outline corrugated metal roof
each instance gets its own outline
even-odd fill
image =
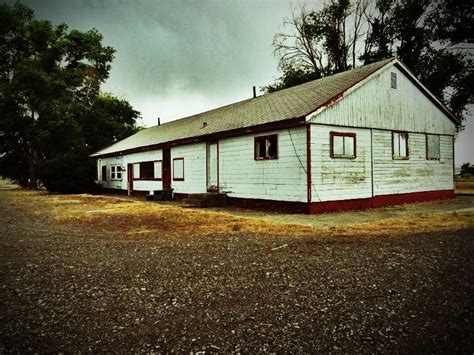
[[[294,118],[303,117],[312,112],[395,59],[395,57],[385,60],[293,87],[235,103],[191,116],[172,121],[156,126],[142,130],[137,133],[91,155],[98,156],[125,151],[131,149],[164,143],[186,138],[197,137],[242,128],[250,127]],[[204,127],[203,122],[207,123]]]

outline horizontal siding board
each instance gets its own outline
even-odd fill
[[[107,166],[107,173],[108,175],[107,180],[102,180],[102,185],[104,188],[121,189],[123,188],[123,184],[125,183],[125,189],[126,187],[126,180],[127,178],[126,171],[122,172],[122,180],[109,180],[110,174],[110,165],[119,165],[123,167],[123,156],[117,156],[115,157],[109,157],[100,159],[98,163],[100,170],[103,165]]]
[[[371,197],[372,193],[370,154],[371,130],[345,127],[313,124],[311,128],[312,178],[312,202],[346,200]],[[374,196],[438,190],[448,190],[453,188],[452,153],[452,136],[440,136],[440,160],[426,160],[425,133],[409,133],[409,149],[410,155],[408,160],[392,160],[392,142],[391,131],[385,130],[373,130],[373,174]],[[330,154],[329,135],[331,131],[356,133],[357,159],[331,159]]]
[[[152,150],[154,151],[139,152],[131,154],[124,155],[123,158],[124,168],[128,170],[128,164],[132,164],[141,162],[150,161],[162,160],[162,150]],[[140,191],[148,191],[151,193],[155,190],[162,190],[162,181],[133,181],[133,189]],[[128,173],[124,172],[122,184],[122,189],[127,190],[127,174]]]
[[[228,192],[230,197],[286,201],[306,202],[307,197],[306,152],[306,127],[301,127],[289,129],[278,130],[256,135],[247,135],[219,140],[219,183],[222,190]],[[255,161],[254,156],[254,137],[271,134],[278,134],[278,159]]]
[[[311,127],[311,150],[312,202],[342,200],[371,197],[370,146],[370,130],[337,126],[317,125],[312,124]],[[330,131],[339,132],[356,133],[356,159],[331,158],[330,153]]]
[[[317,114],[309,118],[310,122],[334,125],[394,130],[403,130],[416,132],[454,135],[456,130],[453,122],[407,77],[397,68],[393,66],[375,76],[360,87],[349,93],[336,103]],[[397,76],[397,90],[390,87],[391,72],[395,72]]]
[[[421,133],[409,133],[408,143],[410,155],[408,160],[396,160],[392,159],[391,140],[391,131],[373,130],[374,144],[374,195],[382,195],[402,193],[453,189],[452,152],[452,137],[448,136],[440,136],[440,160],[426,160],[426,149],[425,134]]]
[[[171,185],[175,193],[204,193],[207,191],[206,178],[206,143],[198,143],[194,144],[191,144],[173,147],[171,149],[171,176],[172,178]],[[184,181],[177,181],[173,180],[173,158],[184,158]]]

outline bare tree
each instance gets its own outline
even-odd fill
[[[293,11],[291,17],[284,20],[282,30],[273,37],[274,54],[279,60],[279,69],[284,73],[275,83],[264,87],[265,91],[270,92],[295,85],[324,76],[343,71],[357,66],[360,52],[364,50],[362,42],[369,26],[367,19],[367,13],[373,5],[374,0],[328,0],[320,10],[307,10],[302,6],[297,13]],[[384,2],[394,0],[375,0]]]
[[[356,0],[353,4],[352,15],[354,19],[353,22],[353,28],[352,37],[350,41],[350,45],[352,52],[352,68],[355,68],[356,64],[357,54],[357,45],[360,39],[366,34],[367,30],[364,33],[364,24],[366,27],[367,23],[364,21],[369,5],[369,0]]]
[[[280,58],[279,68],[286,66],[299,67],[317,72],[322,72],[324,67],[324,50],[322,44],[322,35],[317,35],[314,30],[315,23],[313,13],[308,11],[303,7],[298,15],[292,14],[291,18],[284,19],[283,27],[289,28],[290,32],[280,32],[275,35],[273,40],[274,54]]]

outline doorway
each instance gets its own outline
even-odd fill
[[[166,189],[171,188],[171,159],[170,148],[167,148],[162,150],[162,173],[163,189]]]
[[[218,159],[219,161],[218,155],[219,151],[217,141],[212,143],[207,143],[206,155],[207,189],[208,192],[219,192],[219,174]]]
[[[133,164],[127,164],[127,192],[128,196],[131,196],[133,191]]]

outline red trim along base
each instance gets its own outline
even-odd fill
[[[228,197],[227,200],[229,205],[230,205],[242,208],[256,209],[276,211],[290,212],[297,213],[307,213],[308,209],[308,204],[305,202],[297,202],[281,201],[258,199],[252,199],[242,198]]]
[[[437,191],[433,191],[398,194],[376,196],[372,198],[334,201],[316,202],[310,203],[309,208],[309,214],[314,214],[339,211],[353,210],[370,208],[397,205],[407,203],[449,199],[454,197],[454,190],[439,190]]]
[[[127,190],[118,189],[114,188],[101,188],[99,193],[108,194],[123,195],[127,195]]]
[[[103,188],[99,191],[104,194],[124,195],[128,195],[128,191],[123,189],[109,188]],[[149,190],[145,191],[133,190],[131,195],[134,196],[140,196],[145,197],[149,195]]]
[[[145,197],[149,195],[150,194],[149,190],[144,191],[136,190],[132,190],[131,195],[132,196],[140,196]]]
[[[173,192],[174,200],[183,200],[188,198],[189,196],[189,194],[185,193],[174,193]]]
[[[433,191],[376,196],[372,198],[345,200],[306,203],[302,202],[277,201],[271,200],[228,197],[228,204],[238,207],[244,208],[266,210],[296,213],[304,213],[315,214],[331,212],[353,210],[397,205],[409,203],[438,200],[442,200],[454,198],[454,190],[438,190]],[[104,188],[100,191],[107,193],[123,195],[127,195],[127,190],[108,188]],[[189,194],[185,193],[174,193],[174,200],[182,200],[188,198]],[[131,196],[147,196],[150,191],[138,191],[134,190]]]

